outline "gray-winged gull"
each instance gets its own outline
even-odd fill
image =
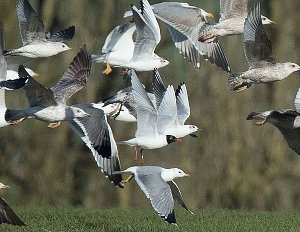
[[[123,64],[122,66],[128,68],[133,69],[137,71],[149,71],[155,68],[160,68],[165,66],[170,63],[165,59],[160,57],[154,53],[155,48],[160,41],[161,40],[160,29],[151,7],[147,0],[140,1],[141,5],[141,12],[136,7],[132,5],[133,18],[137,29],[137,34],[133,54],[132,59],[128,62]]]
[[[172,135],[167,135],[159,133],[158,125],[157,121],[159,117],[158,112],[160,111],[162,116],[165,112],[165,110],[168,110],[167,104],[161,103],[161,108],[157,109],[149,97],[143,86],[134,71],[135,70],[131,70],[131,79],[133,91],[132,91],[134,99],[136,103],[137,121],[137,129],[135,135],[135,137],[129,140],[120,142],[118,143],[129,145],[135,147],[135,160],[137,160],[137,148],[141,148],[141,151],[140,151],[142,158],[141,162],[143,163],[143,157],[142,153],[143,149],[155,149],[160,148],[169,144],[181,140]],[[175,93],[171,86],[165,93],[166,97]]]
[[[218,23],[207,23],[203,25],[199,32],[199,42],[209,42],[216,41],[219,36],[224,36],[240,34],[244,33],[244,24],[248,11],[248,6],[249,0],[220,0],[220,12],[221,16]],[[260,15],[259,16],[262,20],[262,24],[270,24],[274,22],[264,16]]]
[[[136,29],[135,23],[131,22],[126,23],[116,27],[110,32],[106,39],[104,44],[100,55],[92,55],[92,61],[98,63],[106,63],[107,65],[106,69],[102,72],[105,74],[109,74],[112,70],[110,66],[118,66],[130,62],[133,55],[134,47],[134,42],[132,37]]]
[[[83,110],[91,115],[90,117],[76,118],[71,121],[68,121],[69,126],[78,134],[85,143],[87,147],[91,150],[93,156],[97,164],[106,177],[118,187],[123,188],[122,176],[119,174],[113,174],[113,172],[121,170],[121,166],[118,154],[117,146],[111,129],[107,121],[106,116],[103,110],[99,108],[98,104],[90,103],[92,104],[79,104],[75,106]]]
[[[261,112],[253,112],[248,115],[247,120],[253,120],[255,125],[262,125],[268,122],[272,124],[279,129],[282,134],[287,142],[290,148],[291,148],[300,156],[300,88],[297,93],[294,101],[296,110],[290,109],[286,109],[272,110]]]
[[[132,173],[137,183],[142,190],[145,194],[150,200],[152,206],[162,219],[171,224],[176,224],[176,220],[174,208],[174,200],[188,211],[193,214],[187,207],[183,200],[181,193],[177,185],[173,180],[180,177],[189,176],[189,174],[184,173],[181,169],[175,168],[166,169],[161,167],[155,166],[134,166],[120,172],[123,173]]]
[[[11,208],[5,200],[0,196],[0,224],[4,223],[14,225],[21,226],[25,226],[25,224],[16,214]],[[10,188],[11,187],[0,182],[0,189]]]
[[[32,58],[43,57],[47,57],[55,55],[59,53],[70,49],[63,41],[71,40],[75,33],[75,26],[71,26],[64,30],[58,32],[52,35],[51,36],[49,32],[45,32],[43,23],[40,18],[31,6],[28,0],[18,0],[16,5],[20,31],[21,36],[22,40],[22,47],[15,49],[4,51],[3,52],[4,55],[11,55],[15,56],[17,55],[24,56]]]
[[[244,51],[250,68],[246,71],[241,73],[232,73],[228,80],[228,84],[230,89],[236,91],[241,91],[245,89],[250,87],[252,83],[266,83],[270,82],[279,81],[285,78],[294,72],[298,71],[300,70],[300,66],[294,63],[287,62],[285,63],[278,63],[271,57],[272,51],[272,46],[267,36],[264,28],[262,22],[260,15],[260,4],[257,4],[254,8],[249,14],[245,21],[244,37],[243,41],[244,45]]]
[[[65,120],[72,120],[73,118],[90,116],[89,114],[77,107],[66,105],[67,100],[75,93],[84,87],[85,84],[90,73],[91,65],[91,56],[87,53],[86,46],[83,46],[77,55],[73,60],[57,84],[50,89],[45,87],[33,79],[25,70],[23,66],[20,66],[19,71],[19,77],[28,77],[28,81],[25,85],[24,88],[30,106],[26,109],[22,110],[17,110],[7,109],[5,115],[5,120],[11,123],[17,123],[27,118],[33,118],[44,121],[53,122],[52,126],[57,125],[58,122]]]
[[[207,60],[229,73],[230,69],[227,58],[223,49],[217,41],[214,43],[203,43],[198,41],[198,33],[200,29],[213,15],[203,10],[203,9],[192,6],[186,3],[172,2],[163,2],[151,5],[154,13],[157,18],[164,22],[168,29],[175,45],[181,54],[190,62],[191,62],[194,68],[200,69],[200,56],[203,56]],[[124,13],[124,17],[131,15],[129,11]]]

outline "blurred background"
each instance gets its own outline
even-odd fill
[[[238,93],[230,91],[227,86],[227,74],[206,61],[202,60],[200,71],[195,70],[178,52],[173,44],[165,26],[160,21],[162,39],[156,50],[158,55],[169,60],[171,64],[159,70],[166,83],[176,85],[183,81],[187,84],[191,108],[191,115],[187,123],[194,124],[201,128],[198,138],[185,137],[182,143],[176,143],[157,150],[148,150],[144,152],[146,165],[158,165],[164,167],[179,167],[192,176],[177,180],[187,205],[193,208],[219,208],[273,210],[300,210],[300,157],[290,149],[277,129],[268,123],[259,128],[245,119],[250,112],[282,108],[294,108],[293,101],[300,84],[300,76],[294,74],[283,81],[271,84],[254,85],[245,91]],[[102,174],[88,149],[78,136],[63,122],[59,128],[49,129],[46,123],[35,120],[27,120],[17,125],[0,128],[0,180],[13,187],[5,193],[5,199],[16,205],[69,205],[99,208],[120,207],[149,207],[149,202],[136,184],[132,182],[123,189],[116,189]],[[123,13],[133,4],[139,7],[139,0],[63,0],[30,0],[31,5],[44,21],[45,29],[54,32],[64,29],[71,25],[76,25],[75,39],[67,43],[71,50],[49,58],[30,60],[24,65],[31,68],[41,75],[38,81],[49,87],[55,84],[79,50],[80,45],[86,44],[90,53],[99,53],[109,32],[118,25],[124,22]],[[267,33],[273,45],[273,55],[278,62],[290,61],[300,64],[300,13],[300,1],[290,0],[281,1],[261,0],[262,13],[277,23],[266,27]],[[92,71],[87,86],[69,100],[69,104],[96,102],[112,95],[125,86],[119,69],[115,69],[108,77],[101,73],[105,65],[93,64]],[[5,31],[6,49],[15,48],[21,45],[14,0],[0,0],[0,20],[4,22]],[[220,39],[233,71],[238,73],[248,68],[243,52],[242,36],[233,36]],[[110,120],[116,141],[133,138],[135,130],[135,124]],[[26,108],[27,102],[23,90],[6,93],[7,106],[11,108]],[[219,0],[186,0],[189,4],[194,5],[214,14],[217,21],[219,17]],[[134,165],[133,157],[134,149],[120,144],[118,147],[123,169]],[[138,74],[147,85],[151,82],[152,72]],[[151,4],[161,2],[152,0]],[[251,1],[251,6],[258,1]]]

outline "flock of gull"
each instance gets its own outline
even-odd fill
[[[261,14],[259,2],[248,11],[248,0],[220,0],[220,22],[212,22],[213,15],[201,9],[185,3],[173,2],[162,2],[151,6],[147,0],[140,0],[140,9],[133,5],[130,11],[124,13],[127,22],[114,28],[107,37],[101,53],[96,55],[89,54],[85,45],[82,46],[58,82],[51,88],[45,87],[34,79],[37,74],[22,65],[16,66],[12,58],[21,56],[32,58],[49,57],[70,49],[64,42],[72,39],[75,34],[75,25],[51,35],[44,30],[43,22],[27,0],[18,0],[16,8],[22,42],[22,47],[8,50],[4,49],[4,24],[0,24],[0,79],[0,126],[14,125],[30,118],[48,122],[51,128],[58,127],[61,121],[66,121],[72,130],[77,133],[90,150],[97,164],[106,177],[116,186],[121,188],[133,178],[150,201],[152,206],[159,216],[169,223],[176,224],[174,201],[190,212],[174,179],[190,175],[178,168],[164,168],[157,166],[145,166],[143,150],[160,148],[174,142],[181,141],[182,137],[189,135],[197,137],[198,126],[184,124],[190,115],[190,109],[187,88],[184,83],[179,83],[178,88],[165,84],[157,69],[170,64],[167,60],[154,53],[155,49],[161,38],[160,30],[157,19],[163,22],[169,31],[174,44],[179,51],[191,64],[196,69],[200,69],[201,57],[228,73],[228,87],[234,91],[242,91],[255,84],[279,81],[296,72],[300,72],[300,66],[294,63],[277,63],[272,56],[272,46],[265,31],[263,24],[272,24],[271,20]],[[90,73],[92,62],[107,64],[103,74],[109,74],[114,67],[123,67],[123,75],[131,79],[131,87],[120,90],[116,95],[99,102],[86,104],[67,105],[68,98],[85,86]],[[258,125],[268,122],[279,128],[291,148],[300,154],[299,136],[300,90],[295,99],[296,110],[288,109],[250,113],[247,119],[252,120]],[[122,170],[116,142],[107,118],[128,122],[137,122],[137,127],[134,138],[118,143],[135,147],[134,158],[137,165]],[[244,33],[243,39],[244,51],[250,69],[240,73],[232,73],[224,50],[219,42],[220,37]],[[6,109],[4,91],[24,88],[29,105],[26,109]],[[7,223],[15,225],[25,225],[4,200],[0,197],[0,223]],[[135,71],[152,71],[153,92],[146,92]],[[0,189],[8,188],[8,185],[0,183]],[[123,179],[124,172],[131,174],[127,179]]]

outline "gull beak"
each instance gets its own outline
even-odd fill
[[[1,189],[10,188],[10,186],[8,185],[4,185],[6,184],[1,183],[0,187]]]
[[[176,142],[182,142],[182,139],[180,138],[176,138]]]
[[[189,177],[191,176],[188,174],[183,175]]]
[[[40,78],[40,74],[36,73],[34,73],[30,76],[38,78],[39,76]]]

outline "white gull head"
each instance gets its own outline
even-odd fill
[[[172,168],[168,169],[163,169],[161,175],[164,181],[167,181],[165,182],[171,181],[177,178],[186,176],[190,176],[190,175],[185,173],[185,172],[178,168]]]

